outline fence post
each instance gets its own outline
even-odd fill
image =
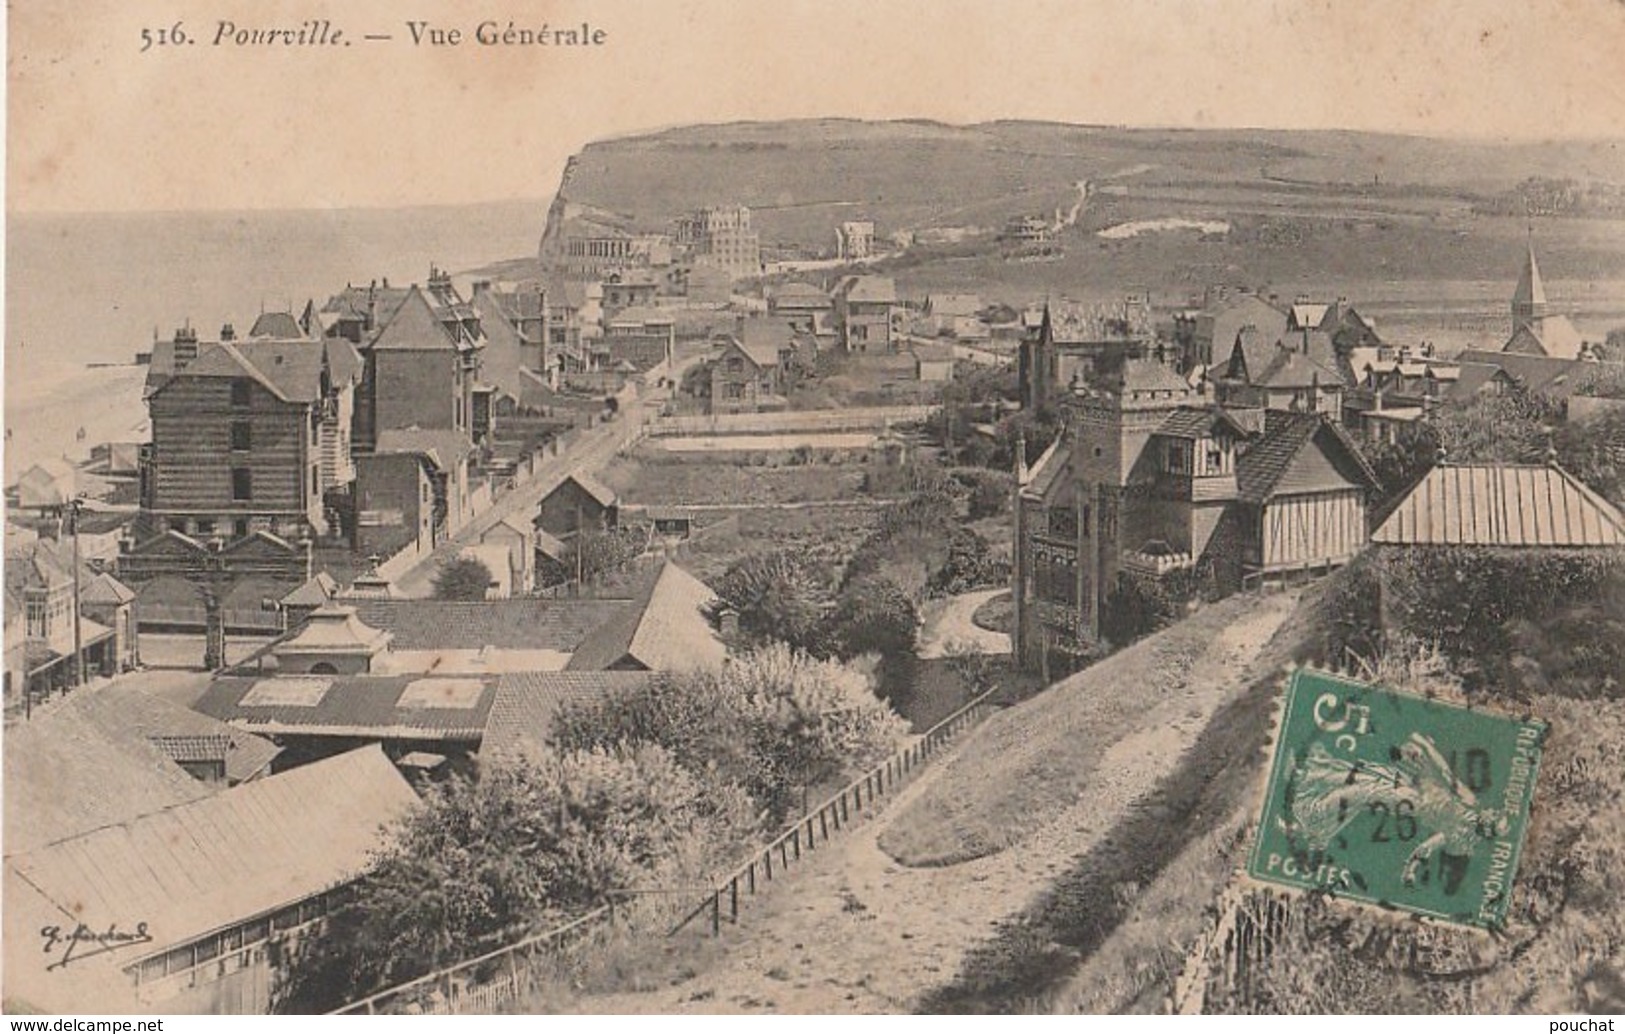
[[[764,851],[763,856],[765,867],[765,876],[768,881],[773,880],[772,855],[772,848],[770,847]]]
[[[748,868],[748,883],[749,891],[753,896],[757,893],[756,878],[756,860],[753,858],[750,862]]]
[[[792,830],[794,851],[794,856],[798,861],[801,857],[802,849],[801,841],[800,828],[799,824]]]
[[[737,924],[739,915],[739,880],[736,873],[730,882],[730,917],[732,922]]]
[[[720,937],[721,923],[721,891],[718,889],[713,892],[712,913],[712,929],[714,937]]]
[[[828,814],[828,808],[826,804],[826,807],[820,809],[819,815],[820,827],[826,843],[829,839]]]

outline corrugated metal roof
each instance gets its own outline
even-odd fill
[[[1510,547],[1608,548],[1625,546],[1625,517],[1612,504],[1556,465],[1448,464],[1433,467],[1372,535],[1372,542],[1395,545],[1472,545]]]
[[[365,870],[381,841],[381,827],[403,815],[418,799],[376,744],[46,847],[12,859],[12,869],[63,912],[99,930],[114,922],[127,929],[143,921],[153,940],[138,958],[301,901],[345,883]]]

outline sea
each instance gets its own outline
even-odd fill
[[[535,199],[467,205],[380,209],[112,214],[10,214],[7,219],[4,343],[5,483],[43,457],[82,458],[100,441],[145,441],[146,429],[141,394],[144,370],[133,365],[135,355],[189,323],[204,340],[216,339],[225,322],[244,334],[262,311],[299,311],[309,299],[319,305],[346,285],[388,280],[391,284],[424,283],[433,265],[459,275],[491,263],[535,254],[545,225],[548,200]]]

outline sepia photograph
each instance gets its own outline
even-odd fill
[[[1322,1016],[1575,1017],[1550,1030],[1609,1030],[1625,1007],[1625,11],[1619,0],[1000,0],[414,0],[16,0],[7,6],[4,366],[5,627],[0,1012],[48,1017],[882,1015]]]

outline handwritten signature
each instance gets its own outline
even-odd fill
[[[136,924],[133,930],[120,930],[117,923],[110,924],[106,930],[95,930],[82,923],[67,931],[60,925],[49,925],[41,928],[40,935],[43,941],[42,950],[44,954],[51,954],[60,946],[62,950],[62,957],[46,966],[48,972],[66,966],[72,961],[80,960],[128,946],[153,941],[145,921]]]

